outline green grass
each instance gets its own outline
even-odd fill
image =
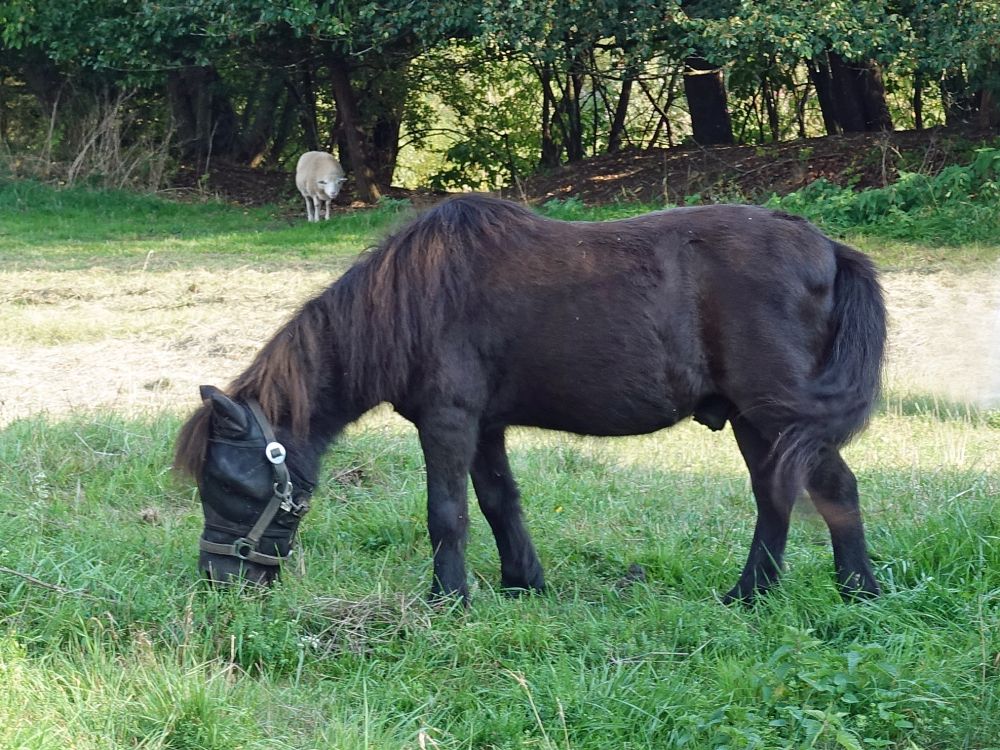
[[[859,191],[837,186],[820,179],[789,195],[772,197],[768,205],[805,216],[834,234],[858,234],[892,243],[920,244],[948,248],[946,255],[939,250],[921,260],[957,259],[974,262],[985,259],[982,255],[983,246],[995,245],[1000,237],[1000,148],[985,147],[977,149],[971,162],[966,165],[950,165],[934,176],[921,173],[901,173],[896,182],[881,188],[871,188]],[[911,261],[921,258],[922,253],[913,254],[906,245],[901,259]]]
[[[8,271],[34,267],[72,270],[94,266],[165,268],[193,263],[232,266],[250,261],[266,266],[289,264],[328,263],[331,258],[345,261],[355,257],[400,219],[405,207],[390,200],[375,210],[349,211],[338,214],[335,221],[310,224],[286,207],[245,208],[216,202],[184,203],[119,191],[96,191],[78,188],[57,191],[35,182],[0,182],[0,258]]]
[[[476,519],[468,548],[476,598],[470,611],[430,611],[421,600],[430,576],[420,456],[412,430],[382,416],[355,427],[329,454],[322,475],[326,480],[302,532],[303,566],[265,596],[199,586],[194,568],[200,515],[190,489],[166,474],[176,418],[131,423],[110,415],[52,423],[36,418],[13,424],[0,435],[2,567],[34,575],[36,582],[0,572],[0,672],[6,689],[0,703],[0,747],[416,747],[422,731],[442,747],[971,747],[988,748],[1000,733],[1000,472],[1000,430],[966,415],[926,414],[882,417],[848,454],[860,477],[875,564],[886,594],[873,604],[845,605],[835,593],[825,530],[812,512],[798,512],[790,545],[789,568],[780,590],[754,610],[722,607],[716,597],[737,575],[752,529],[752,499],[731,437],[691,425],[649,437],[614,440],[585,439],[521,430],[512,439],[512,460],[552,590],[545,596],[510,600],[493,591],[499,565],[485,522]],[[632,562],[644,566],[647,581],[622,588],[617,585]],[[350,481],[331,479],[354,466]]]
[[[342,212],[329,222],[307,224],[296,209],[285,207],[243,208],[215,202],[183,203],[118,191],[56,190],[34,182],[0,182],[0,258],[6,270],[37,269],[73,270],[96,266],[167,269],[195,265],[230,267],[251,263],[264,268],[295,264],[302,267],[333,266],[340,268],[413,213],[404,202],[387,201],[376,209]],[[884,267],[894,269],[972,268],[1000,260],[1000,210],[995,201],[973,205],[974,217],[961,202],[950,202],[939,211],[924,210],[902,223],[898,215],[846,227],[843,212],[850,201],[837,192],[836,210],[829,209],[829,191],[820,190],[816,203],[808,196],[793,196],[776,204],[780,208],[807,215],[828,231],[868,252]],[[565,220],[604,220],[624,218],[663,207],[633,202],[592,207],[571,199],[550,201],[538,209],[544,215]],[[945,227],[956,228],[950,240]]]
[[[431,576],[421,456],[413,429],[382,411],[351,428],[326,458],[313,510],[302,527],[300,556],[279,585],[267,593],[208,589],[195,571],[201,515],[192,486],[170,474],[171,446],[182,416],[169,410],[142,420],[111,413],[21,418],[0,431],[0,748],[223,750],[354,748],[804,748],[998,748],[1000,733],[1000,422],[996,413],[918,393],[890,393],[871,427],[845,454],[858,475],[874,564],[886,594],[875,602],[847,606],[836,593],[827,531],[805,504],[796,511],[783,584],[756,608],[724,607],[717,598],[738,576],[752,534],[754,511],[746,473],[729,430],[714,434],[692,423],[643,438],[599,440],[519,429],[510,436],[511,460],[551,590],[545,595],[512,600],[498,593],[497,553],[485,522],[475,513],[467,552],[474,599],[471,609],[432,610],[423,601]],[[75,273],[94,264],[120,269],[133,285],[157,287],[135,273],[237,267],[338,269],[403,215],[394,204],[311,226],[271,209],[247,210],[216,204],[174,204],[153,198],[0,184],[0,272]],[[879,258],[901,268],[981,269],[1000,256],[1000,238],[949,250],[852,234],[859,244],[885,244]],[[640,210],[631,205],[590,208],[569,202],[547,206],[544,212],[568,219],[617,218]],[[44,284],[22,303],[57,312]],[[632,563],[645,569],[645,581],[622,585]],[[137,338],[159,329],[145,321],[126,335]],[[69,312],[66,327],[81,325],[79,312]]]

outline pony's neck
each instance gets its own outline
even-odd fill
[[[370,264],[362,262],[348,270],[339,280],[305,304],[258,353],[254,361],[229,389],[235,398],[255,398],[282,437],[303,459],[302,470],[306,479],[312,481],[321,453],[347,426],[382,401],[390,398],[391,390],[384,370],[398,363],[386,362],[385,355],[406,348],[397,346],[382,333],[387,326],[372,326],[375,315],[370,302]],[[406,372],[394,372],[393,382],[404,379]]]
[[[251,364],[230,386],[229,391],[234,398],[258,400],[267,419],[292,442],[301,443],[319,441],[324,447],[348,424],[378,403],[377,397],[358,389],[355,384],[366,380],[351,372],[351,359],[341,342],[350,335],[351,322],[336,298],[336,284],[309,301],[260,350]]]

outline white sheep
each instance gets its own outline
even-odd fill
[[[319,221],[320,206],[325,204],[325,220],[330,219],[330,203],[339,192],[346,178],[340,163],[329,152],[311,151],[303,154],[297,162],[296,175],[296,185],[305,200],[308,221]]]

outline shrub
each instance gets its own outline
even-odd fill
[[[977,149],[975,159],[968,165],[951,165],[934,176],[918,173],[902,173],[898,181],[888,186],[855,192],[821,179],[783,197],[773,196],[766,205],[808,217],[834,234],[852,231],[899,240],[934,242],[948,245],[1000,240],[1000,148]]]

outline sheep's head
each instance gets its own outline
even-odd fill
[[[319,178],[317,182],[319,189],[327,195],[331,199],[335,198],[338,194],[346,178],[342,173],[331,171],[331,172]]]

